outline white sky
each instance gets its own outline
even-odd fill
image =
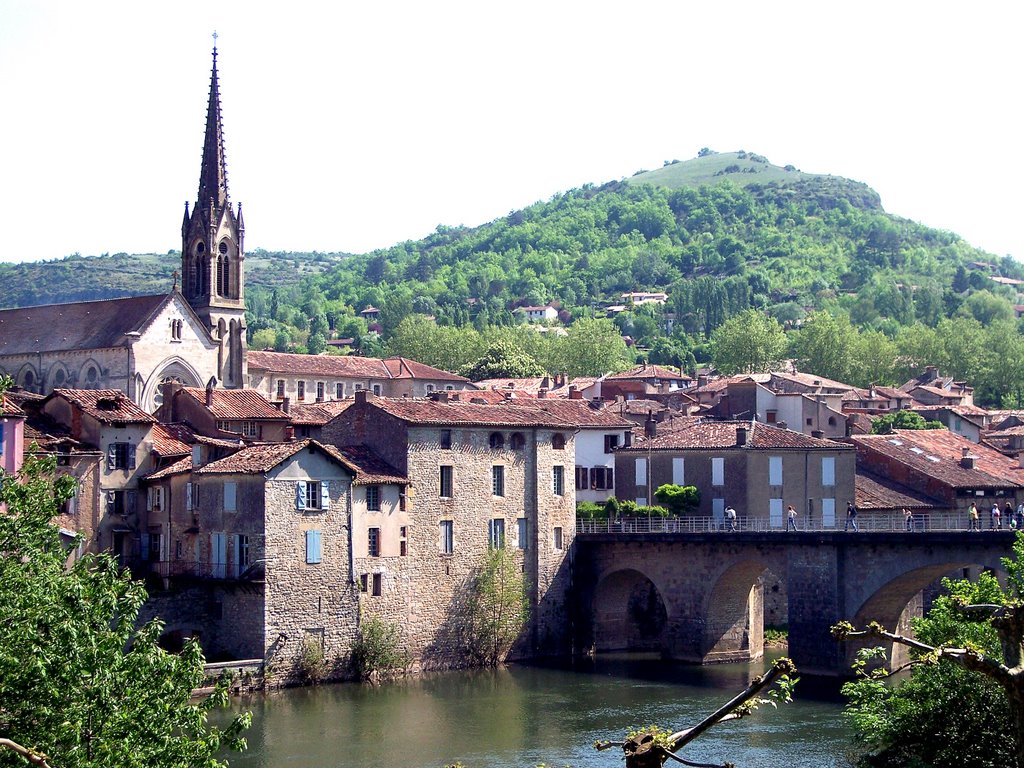
[[[886,211],[956,233],[994,254],[1024,257],[1021,125],[1024,7],[1012,2],[574,2],[519,0],[515,2],[303,2],[0,0],[0,262],[53,258],[73,253],[158,252],[179,248],[183,205],[196,197],[209,80],[211,33],[216,29],[231,197],[245,206],[246,248],[361,252],[424,236],[440,224],[474,226],[587,182],[600,183],[694,156],[700,147],[758,152],[777,164],[864,181],[879,192]]]

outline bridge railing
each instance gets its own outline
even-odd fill
[[[622,517],[617,520],[577,518],[577,533],[709,533],[714,532],[729,533],[728,526],[723,519],[712,517],[654,517],[656,516]],[[875,514],[860,512],[856,518],[858,531],[914,532],[967,531],[969,527],[967,513],[938,513],[913,515],[912,526],[908,526],[904,515]],[[737,518],[735,527],[738,532],[787,532],[786,522],[771,521],[767,516],[741,516]],[[824,525],[820,517],[812,520],[798,519],[796,526],[798,531],[832,532],[843,531],[846,526],[845,516],[838,515],[834,525]],[[980,521],[982,533],[991,529],[987,513]],[[1004,522],[1002,527],[1005,531],[1009,526]]]

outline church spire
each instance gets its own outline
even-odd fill
[[[207,206],[212,202],[216,209],[220,209],[226,205],[228,200],[227,172],[221,112],[217,65],[216,32],[214,38],[213,59],[202,163],[199,186],[197,206]]]

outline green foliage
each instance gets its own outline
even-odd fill
[[[393,676],[405,670],[410,660],[409,654],[402,648],[400,627],[394,622],[389,621],[376,614],[361,615],[359,635],[353,645],[352,652],[353,667],[358,677],[362,680]]]
[[[766,372],[778,367],[786,349],[786,338],[783,330],[776,320],[756,310],[748,310],[725,322],[711,336],[713,364],[723,374]]]
[[[299,668],[305,681],[311,684],[318,684],[326,677],[328,670],[328,663],[324,652],[323,639],[320,635],[307,634],[302,640],[299,652]]]
[[[622,516],[635,517],[645,516],[656,517],[669,517],[669,511],[667,508],[660,506],[647,506],[638,504],[634,501],[630,500],[624,500],[618,502],[619,509]]]
[[[682,486],[671,484],[664,484],[657,488],[654,495],[657,500],[667,507],[674,515],[683,515],[697,508],[700,504],[701,496],[699,489],[694,486]]]
[[[525,626],[529,616],[529,611],[525,580],[521,569],[512,551],[503,547],[489,549],[474,582],[471,599],[471,614],[470,649],[479,663],[494,666],[502,662]]]
[[[868,648],[857,661],[858,679],[842,688],[849,700],[846,713],[858,741],[866,749],[858,764],[865,767],[928,766],[935,768],[959,768],[963,766],[1000,766],[1014,764],[1013,740],[1006,735],[1012,725],[1006,693],[994,681],[946,660],[916,666],[910,678],[894,686],[878,674],[869,672],[872,660],[880,654]],[[983,620],[970,620],[958,607],[973,604],[1004,604],[1009,598],[994,576],[983,572],[977,581],[943,581],[950,594],[937,599],[926,618],[914,620],[914,633],[919,640],[933,646],[970,647],[1001,660],[1000,643],[990,622]],[[1019,542],[1015,570],[1019,574]]]
[[[188,641],[179,656],[166,653],[157,644],[163,626],[158,622],[137,626],[139,610],[147,596],[144,587],[120,569],[115,557],[88,555],[69,565],[58,529],[50,523],[61,502],[73,493],[74,480],[66,476],[54,479],[54,460],[27,459],[15,483],[9,479],[0,486],[0,500],[7,508],[0,516],[0,668],[0,734],[34,751],[54,755],[54,764],[66,768],[176,766],[223,766],[215,756],[222,747],[245,748],[241,733],[248,726],[249,716],[237,718],[223,731],[206,724],[207,712],[227,702],[227,681],[220,681],[213,695],[195,702],[190,695],[203,681],[203,655],[197,642]],[[0,755],[0,765],[24,765],[6,753]]]
[[[535,359],[507,340],[493,342],[488,346],[483,355],[473,363],[462,368],[459,373],[473,381],[498,378],[521,378],[543,376],[544,371]]]
[[[945,429],[944,425],[937,421],[927,421],[917,412],[906,410],[901,410],[896,412],[885,414],[873,420],[870,434],[889,434],[896,429],[922,430],[929,429]]]
[[[602,520],[607,519],[607,505],[602,503],[587,501],[577,502],[576,513],[578,517],[589,520]]]

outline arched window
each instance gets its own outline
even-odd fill
[[[829,426],[835,426],[836,424],[836,420],[834,416],[829,416],[828,421]]]
[[[54,375],[54,386],[58,388],[63,387],[66,382],[67,377],[65,372],[63,368],[58,368]]]
[[[498,432],[494,432],[490,434],[489,441],[490,448],[496,450],[504,448],[504,437],[502,433]]]
[[[560,450],[564,449],[565,445],[565,437],[560,433],[556,433],[552,435],[551,443],[553,449]]]
[[[84,378],[84,388],[89,389],[97,389],[99,381],[99,373],[95,366],[89,366],[86,370]]]
[[[516,432],[511,435],[510,443],[512,450],[522,450],[525,446],[525,438],[523,434],[519,432]]]
[[[30,369],[25,371],[24,376],[23,374],[22,384],[25,389],[31,389],[34,387],[36,379],[33,371]]]

